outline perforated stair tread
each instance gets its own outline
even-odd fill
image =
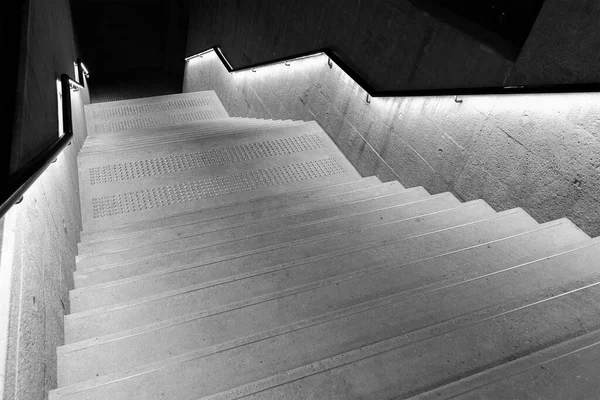
[[[130,130],[170,125],[185,122],[217,118],[228,118],[227,113],[214,91],[205,91],[190,93],[152,97],[146,98],[94,104],[85,106],[85,110],[87,125],[87,131],[89,135],[102,134],[112,132],[126,132]]]
[[[356,192],[354,196],[343,196],[349,200],[333,207],[317,208],[314,212],[292,213],[287,217],[288,212],[269,219],[247,221],[247,223],[242,224],[246,218],[237,215],[233,218],[208,221],[190,226],[187,230],[175,233],[172,239],[161,242],[155,237],[153,242],[146,244],[137,240],[137,246],[128,249],[123,247],[100,253],[81,256],[77,258],[77,269],[84,269],[94,266],[109,265],[128,260],[142,258],[151,258],[163,254],[182,251],[191,248],[235,240],[271,232],[279,232],[283,235],[288,228],[304,225],[309,226],[313,224],[328,221],[332,222],[355,216],[375,210],[384,209],[423,199],[429,198],[429,194],[422,188],[407,189],[399,189],[393,183],[382,185],[369,191]],[[447,194],[448,200],[460,204],[452,195]],[[311,205],[322,204],[326,206],[328,202],[322,201]]]
[[[127,136],[127,139],[115,140],[110,139],[106,141],[111,144],[101,143],[96,145],[84,146],[78,157],[88,162],[98,159],[102,160],[107,159],[117,159],[124,154],[138,150],[138,153],[151,151],[156,148],[168,148],[192,141],[199,138],[207,137],[213,137],[221,135],[230,135],[238,132],[265,131],[269,131],[275,128],[291,128],[300,125],[307,125],[307,123],[302,121],[295,121],[291,122],[283,121],[278,121],[269,123],[246,123],[229,126],[217,122],[213,125],[207,124],[201,124],[189,125],[180,129],[170,128],[161,130],[155,134],[151,135],[145,135],[141,137],[133,137]]]
[[[115,239],[82,244],[79,248],[78,260],[85,258],[137,248],[154,243],[158,243],[181,239],[214,231],[237,227],[244,227],[251,230],[257,223],[268,224],[274,227],[274,223],[287,217],[297,221],[301,218],[311,218],[312,214],[320,211],[315,218],[324,213],[330,216],[343,213],[346,208],[355,204],[359,208],[363,203],[381,198],[388,197],[398,194],[406,190],[395,182],[391,182],[347,192],[287,205],[277,208],[256,209],[251,212],[226,215],[222,214],[212,219],[204,218],[200,221],[195,222],[191,220],[187,224],[170,226],[160,229],[148,229],[135,232],[128,236],[123,236]],[[414,188],[407,191],[423,191],[423,195],[429,195],[421,188]]]
[[[173,227],[213,219],[240,214],[261,212],[265,216],[278,212],[281,208],[321,198],[368,188],[380,185],[380,181],[372,176],[352,181],[308,188],[270,196],[265,196],[245,201],[243,200],[227,206],[218,206],[175,216],[128,224],[127,226],[93,231],[82,231],[82,239],[86,242],[92,242],[108,240],[134,235],[138,232],[146,230],[154,230]]]
[[[197,151],[189,143],[178,152],[171,149],[158,151],[152,155],[141,153],[127,153],[128,165],[110,164],[109,170],[92,162],[85,164],[92,174],[81,177],[81,194],[85,228],[104,225],[112,227],[129,223],[213,206],[217,204],[227,204],[266,195],[296,190],[303,187],[321,186],[329,182],[355,181],[359,175],[326,135],[315,124],[305,124],[295,130],[290,128],[267,135],[260,139],[254,135],[244,139],[241,133],[236,140],[223,142],[224,138],[200,139],[194,145],[207,150]]]

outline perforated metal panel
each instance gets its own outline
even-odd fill
[[[308,134],[295,137],[285,138],[262,142],[229,147],[187,154],[183,154],[133,162],[103,166],[89,169],[89,181],[91,185],[134,179],[205,167],[222,165],[296,153],[325,147],[325,145],[318,135]]]
[[[158,127],[176,124],[189,123],[201,120],[220,118],[219,111],[212,109],[211,110],[207,110],[167,115],[116,121],[104,123],[99,123],[94,126],[95,130],[95,133],[99,134],[111,132]]]
[[[213,104],[210,97],[202,97],[204,98],[187,99],[170,101],[158,103],[126,106],[122,107],[118,107],[101,110],[95,110],[93,113],[93,118],[98,119],[124,117],[139,114],[147,113],[171,111],[188,108],[208,106]]]
[[[93,217],[98,218],[106,217],[187,202],[261,188],[287,184],[295,182],[335,175],[346,172],[334,157],[318,160],[237,174],[172,185],[92,199]]]

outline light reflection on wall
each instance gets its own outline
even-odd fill
[[[233,116],[249,116],[260,118],[316,120],[363,175],[376,175],[383,180],[398,179],[404,186],[423,186],[431,193],[450,191],[464,200],[484,199],[498,211],[519,206],[531,213],[540,223],[567,216],[592,236],[600,235],[600,93],[480,95],[461,95],[458,103],[453,96],[431,96],[372,98],[370,103],[366,102],[366,92],[337,65],[328,66],[328,57],[324,55],[260,68],[229,74],[216,55],[212,53],[188,62],[194,69],[187,87],[193,90],[221,90],[223,100],[229,103]],[[207,78],[200,76],[215,74],[219,77]]]

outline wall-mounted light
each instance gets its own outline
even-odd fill
[[[456,95],[454,101],[457,103],[461,103],[463,102],[462,98],[459,98],[458,95]]]
[[[289,61],[287,61],[283,64],[286,66],[290,66],[291,65]]]
[[[366,102],[370,104],[371,102],[371,98],[370,94],[367,93],[366,96]]]
[[[89,78],[89,72],[88,70],[82,62],[79,62],[79,64],[82,70],[85,77],[88,78]]]
[[[333,65],[333,60],[332,62],[331,58],[328,58],[328,62],[327,62],[330,69],[332,69]]]
[[[69,86],[71,90],[75,91],[79,91],[80,89],[84,89],[84,87],[82,85],[77,82],[73,80],[69,79]]]

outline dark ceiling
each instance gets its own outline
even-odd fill
[[[185,52],[187,33],[187,16],[184,5],[184,0],[71,0],[71,5],[74,27],[81,56],[97,78],[129,73],[133,72],[140,73],[144,71],[161,71],[180,72]]]
[[[457,28],[491,45],[511,59],[516,59],[527,38],[545,0],[410,0],[412,4],[453,25]]]

